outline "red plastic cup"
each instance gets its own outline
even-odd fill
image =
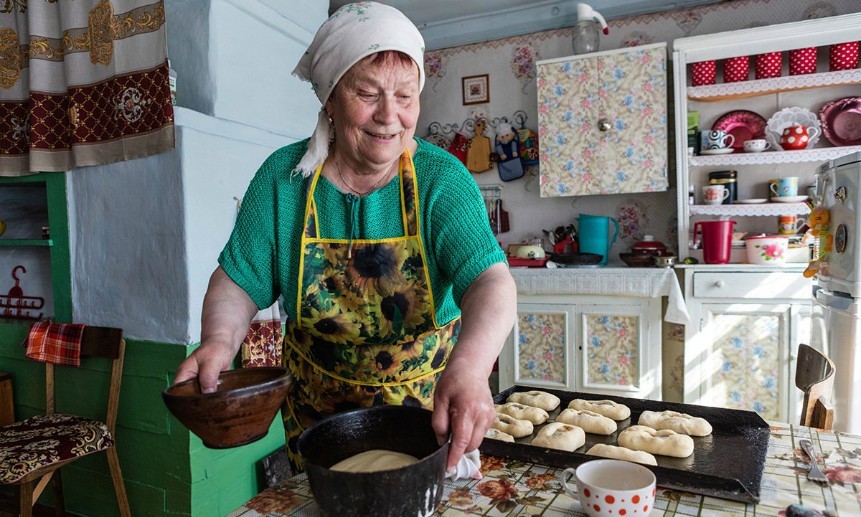
[[[692,86],[696,86],[711,85],[716,83],[716,60],[709,60],[700,62],[692,63],[691,68],[692,82]]]
[[[696,236],[698,231],[702,230],[702,245],[704,260],[706,264],[726,264],[730,261],[733,227],[736,221],[724,220],[719,221],[706,221],[696,222],[694,226],[694,235]]]
[[[723,63],[723,82],[727,83],[745,81],[748,79],[749,71],[749,60],[748,56],[740,56],[725,59]]]
[[[808,47],[806,48],[794,49],[789,51],[789,69],[790,75],[798,75],[811,74],[816,72],[817,60],[817,47]]]
[[[781,76],[782,68],[782,52],[772,52],[763,54],[757,55],[755,61],[755,78],[757,79],[776,78]]]
[[[831,45],[829,48],[829,71],[836,71],[854,69],[858,67],[859,49],[859,41],[848,42]]]

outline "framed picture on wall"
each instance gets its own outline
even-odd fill
[[[462,78],[463,99],[463,105],[468,105],[485,103],[489,102],[489,77],[487,73],[482,75],[468,76]]]

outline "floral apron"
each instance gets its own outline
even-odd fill
[[[283,414],[289,457],[295,469],[302,470],[302,464],[295,443],[303,430],[325,416],[351,409],[379,405],[411,405],[432,408],[435,383],[446,362],[460,330],[460,318],[440,327],[436,321],[434,300],[419,230],[419,207],[414,165],[409,151],[405,151],[399,162],[401,208],[405,236],[377,240],[359,239],[326,239],[319,236],[317,221],[319,216],[313,195],[320,175],[320,168],[308,181],[305,222],[301,245],[296,317],[288,319],[284,339],[284,361],[294,377]],[[356,231],[353,219],[350,232]]]

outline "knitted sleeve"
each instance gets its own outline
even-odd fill
[[[460,305],[463,295],[475,278],[493,264],[506,262],[505,256],[490,228],[488,216],[477,184],[462,163],[449,153],[429,143],[420,141],[423,153],[421,165],[415,164],[421,171],[419,177],[432,182],[425,203],[423,220],[428,226],[426,248],[432,253],[438,268],[452,283],[452,293],[455,303]]]
[[[283,148],[275,152],[261,165],[251,182],[244,196],[234,229],[218,260],[220,264],[230,278],[245,291],[260,309],[270,306],[280,295],[277,267],[277,253],[275,248],[277,180],[279,175],[289,174],[304,149],[304,141]]]

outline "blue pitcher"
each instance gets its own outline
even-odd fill
[[[602,255],[601,265],[607,264],[608,260],[609,250],[615,242],[619,232],[619,226],[617,220],[611,217],[580,214],[578,218],[579,234],[579,248],[580,252]],[[615,228],[611,239],[609,236],[609,225],[611,221]]]

